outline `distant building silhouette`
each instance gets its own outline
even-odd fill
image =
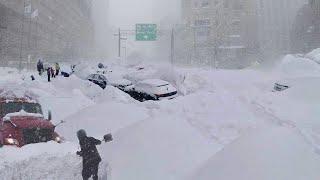
[[[306,53],[312,50],[320,47],[320,0],[309,0],[309,4],[306,5],[302,7],[299,11],[292,28],[291,37],[291,49],[292,53]]]

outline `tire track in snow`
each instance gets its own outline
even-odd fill
[[[255,109],[255,113],[257,113],[257,115],[261,115],[261,114],[265,116],[264,120],[268,123],[272,123],[272,124],[280,126],[289,128],[293,130],[299,134],[305,141],[305,142],[311,146],[316,154],[320,155],[320,134],[315,133],[312,129],[302,128],[292,121],[282,119],[277,116],[272,112],[268,111],[268,109],[264,106],[255,101],[250,102]]]

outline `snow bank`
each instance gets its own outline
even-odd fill
[[[257,180],[283,179],[298,180],[315,180],[319,179],[320,175],[319,169],[320,165],[320,157],[312,151],[310,147],[301,136],[292,130],[281,127],[273,127],[275,128],[256,131],[248,134],[247,136],[243,137],[217,154],[194,173],[188,180],[235,180]]]
[[[57,131],[68,140],[76,141],[76,132],[81,129],[86,129],[89,135],[97,137],[101,137],[106,134],[111,132],[115,132],[120,129],[130,125],[134,123],[145,119],[148,117],[147,112],[145,109],[133,104],[126,104],[114,102],[106,102],[100,104],[94,105],[87,108],[83,109],[77,113],[70,116],[65,119],[66,123],[57,128]]]
[[[67,180],[78,179],[82,179],[81,175],[82,163],[81,158],[76,155],[75,152],[80,149],[73,143],[68,143],[58,144],[54,142],[49,142],[38,144],[28,145],[21,148],[9,147],[4,147],[0,149],[0,177],[7,179],[14,179],[33,180],[37,179],[54,180],[69,179]],[[101,167],[100,177],[105,177],[107,173],[107,165],[103,163]]]
[[[316,49],[311,52],[307,54],[306,55],[307,58],[311,59],[316,62],[320,64],[320,48]]]
[[[275,70],[283,74],[283,76],[288,77],[292,77],[311,76],[316,76],[314,75],[320,76],[320,65],[314,61],[311,60],[306,58],[296,57],[292,55],[288,55],[284,57],[280,64]]]
[[[137,123],[120,130],[115,135],[114,142],[109,145],[106,145],[103,149],[103,155],[109,161],[112,168],[112,179],[123,180],[133,179],[146,180],[164,180],[176,180],[181,178],[185,174],[191,171],[213,154],[219,150],[221,146],[215,143],[211,143],[194,129],[187,121],[169,117],[164,114],[162,117],[156,117],[143,121]]]

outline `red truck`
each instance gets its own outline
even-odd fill
[[[61,142],[59,135],[55,131],[56,126],[51,123],[51,114],[49,111],[48,119],[44,118],[41,106],[36,100],[30,99],[30,97],[17,98],[15,97],[8,98],[0,96],[0,147],[4,145],[11,145],[19,147],[29,144],[39,143],[51,141]]]

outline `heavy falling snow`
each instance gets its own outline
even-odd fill
[[[98,138],[109,132],[113,134],[114,142],[98,146],[103,159],[99,173],[101,179],[116,180],[256,180],[318,180],[320,176],[320,104],[320,66],[317,62],[320,52],[316,51],[305,56],[288,55],[272,67],[264,68],[258,65],[241,70],[216,70],[201,68],[171,67],[164,64],[141,63],[134,66],[114,61],[105,62],[108,66],[107,77],[118,78],[129,77],[133,80],[159,78],[170,82],[179,90],[179,96],[171,100],[138,102],[125,93],[109,85],[105,90],[82,79],[94,70],[95,63],[82,62],[79,69],[70,78],[58,77],[48,84],[45,76],[41,77],[30,71],[19,73],[17,69],[9,68],[0,68],[0,85],[17,93],[24,90],[37,95],[45,112],[52,110],[54,124],[65,121],[65,123],[57,127],[57,132],[66,140],[61,144],[52,142],[28,145],[21,148],[4,146],[0,151],[0,180],[27,180],[66,180],[81,179],[82,160],[75,153],[79,148],[76,132],[80,129],[86,129],[88,134]],[[295,85],[285,91],[273,92],[274,83],[289,80]],[[30,74],[35,75],[35,81],[31,81]],[[136,70],[142,66],[144,70]]]

